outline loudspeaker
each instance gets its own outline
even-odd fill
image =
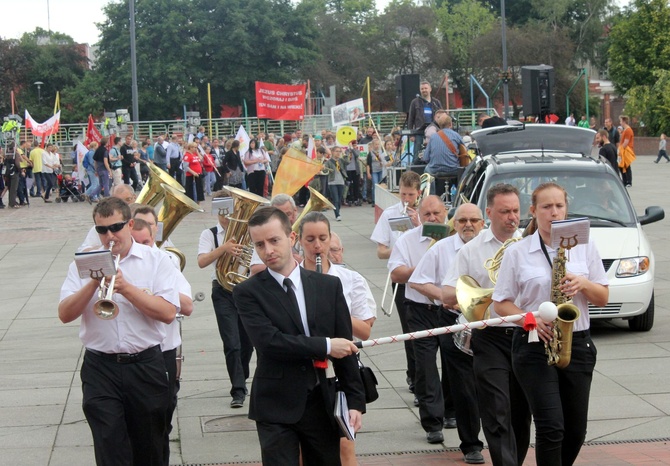
[[[408,113],[410,108],[411,101],[419,94],[420,84],[420,74],[411,74],[409,75],[396,75],[396,111]]]
[[[522,67],[522,92],[524,116],[534,115],[540,116],[555,112],[555,96],[554,92],[555,74],[553,67],[545,65],[527,66]]]

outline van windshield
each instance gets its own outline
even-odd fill
[[[529,208],[532,202],[532,192],[539,185],[546,182],[554,182],[565,188],[568,194],[568,217],[590,217],[592,226],[608,226],[615,227],[619,226],[634,227],[638,221],[630,204],[630,200],[622,183],[614,176],[608,173],[587,173],[578,170],[573,173],[563,171],[559,173],[538,171],[530,173],[512,173],[498,174],[488,179],[487,188],[499,183],[508,183],[518,188],[520,193],[521,225],[525,226],[530,218]]]

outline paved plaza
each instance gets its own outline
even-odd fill
[[[94,461],[91,435],[83,414],[79,371],[84,352],[78,336],[79,320],[65,326],[56,318],[59,293],[69,263],[92,223],[91,208],[87,203],[46,204],[38,197],[29,208],[0,210],[0,465],[91,466]],[[645,227],[656,256],[656,318],[654,328],[648,333],[631,333],[625,321],[593,322],[592,333],[599,352],[591,395],[587,441],[577,464],[586,465],[670,464],[670,335],[670,246],[667,233],[669,219]],[[248,402],[243,409],[230,409],[230,384],[210,297],[211,269],[200,270],[195,262],[200,231],[215,224],[208,199],[203,205],[206,212],[188,215],[175,230],[171,239],[188,256],[185,274],[195,292],[204,291],[207,297],[183,324],[185,364],[171,445],[171,464],[203,464],[258,463],[261,455],[253,423],[246,418]],[[365,349],[362,361],[373,368],[379,381],[380,398],[369,406],[356,442],[361,465],[404,464],[464,464],[457,449],[459,441],[455,430],[445,430],[444,445],[428,445],[405,381],[405,357],[401,343]],[[367,205],[342,209],[342,222],[332,224],[344,242],[346,263],[368,279],[379,306],[387,274],[385,262],[378,260],[369,237],[374,225],[374,210]],[[640,216],[647,205],[661,205],[670,216],[670,164],[653,164],[654,157],[644,156],[635,161],[633,186],[629,191]],[[371,334],[376,337],[401,333],[396,311],[390,318],[380,312]],[[534,465],[533,450],[529,451],[527,465]]]

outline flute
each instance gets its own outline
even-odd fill
[[[364,348],[376,346],[384,344],[392,343],[460,332],[469,329],[478,329],[493,326],[498,326],[504,323],[512,323],[524,320],[527,314],[531,314],[535,317],[538,317],[545,322],[551,322],[557,317],[557,306],[550,302],[546,302],[541,304],[538,311],[478,321],[469,322],[464,324],[458,324],[413,332],[363,341],[358,341],[353,343],[359,348]]]

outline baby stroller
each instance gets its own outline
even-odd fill
[[[68,175],[64,177],[58,177],[59,196],[55,199],[57,203],[61,202],[67,202],[71,198],[74,203],[81,201],[83,202],[86,198],[80,192],[74,180]]]

